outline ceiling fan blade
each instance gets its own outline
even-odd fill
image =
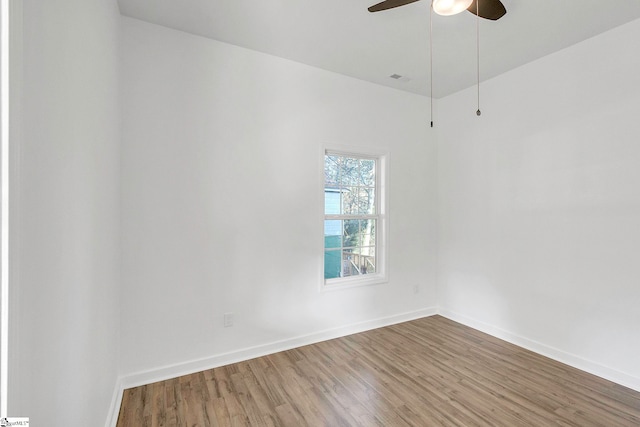
[[[375,12],[389,9],[401,6],[403,6],[420,0],[385,0],[368,8],[368,12]]]
[[[480,1],[479,6],[479,12],[477,15],[483,18],[491,20],[498,20],[507,13],[506,9],[500,0],[477,0],[473,0],[472,4],[467,10],[472,13],[476,14],[476,2]]]

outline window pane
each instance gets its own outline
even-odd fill
[[[324,261],[324,279],[331,279],[341,277],[341,250],[325,250]]]
[[[360,166],[359,177],[360,179],[358,184],[362,186],[375,187],[375,160],[367,159],[359,159]]]
[[[344,157],[341,168],[341,183],[346,186],[354,186],[359,184],[361,180],[360,177],[360,163],[359,159],[347,157]]]
[[[340,181],[339,178],[339,157],[332,155],[325,155],[325,164],[324,168],[325,178],[325,187],[329,186],[336,187],[338,186]]]
[[[339,189],[334,189],[325,187],[325,214],[340,214],[341,196]]]
[[[375,189],[366,187],[348,187],[343,190],[342,197],[342,210],[341,214],[348,215],[375,215]]]
[[[375,189],[370,187],[360,187],[357,189],[358,195],[358,214],[367,215],[371,215],[375,214]]]
[[[357,275],[361,274],[360,273],[356,263],[354,261],[354,255],[351,249],[346,249],[343,251],[342,262],[342,277],[347,277]]]
[[[362,229],[361,234],[361,242],[360,242],[362,246],[373,246],[376,244],[375,233],[375,227],[376,219],[369,219],[367,220],[363,220],[361,225]]]
[[[362,267],[361,268],[362,274],[372,274],[376,272],[375,259],[375,247],[369,247],[367,248],[363,248],[363,254],[361,262]]]
[[[349,215],[357,215],[359,212],[358,197],[358,193],[357,188],[352,187],[344,188],[342,195],[342,214]]]
[[[344,226],[343,231],[343,243],[344,247],[356,247],[360,245],[361,239],[361,220],[344,220],[343,222]]]
[[[342,246],[342,220],[325,220],[324,227],[325,244],[325,248],[338,248]]]
[[[351,259],[354,265],[356,265],[360,274],[371,274],[376,272],[375,261],[375,247],[371,246],[372,247],[363,247],[354,249],[351,255]]]

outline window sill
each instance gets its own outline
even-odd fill
[[[372,274],[365,277],[361,276],[354,276],[346,278],[341,278],[324,280],[321,286],[321,291],[331,291],[348,289],[365,286],[369,286],[383,284],[388,282],[388,278],[382,274]]]

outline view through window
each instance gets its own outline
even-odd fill
[[[339,282],[335,279],[374,274],[378,272],[377,263],[378,248],[377,244],[379,223],[379,165],[379,158],[326,151],[325,155],[324,168],[324,216],[324,276],[326,284]]]

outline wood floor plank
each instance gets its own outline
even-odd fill
[[[546,426],[585,427],[640,426],[640,393],[544,357],[439,316],[425,318],[290,350],[124,391],[117,427],[319,427],[490,426]]]

